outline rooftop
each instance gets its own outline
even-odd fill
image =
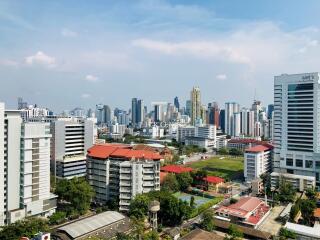
[[[235,203],[228,206],[223,206],[218,209],[217,212],[226,213],[230,215],[235,216],[242,218],[245,218],[248,223],[254,224],[258,223],[265,213],[269,211],[269,207],[265,205],[263,201],[258,198],[254,197],[241,197],[239,201]]]
[[[267,146],[261,145],[258,145],[254,146],[245,150],[246,152],[250,152],[257,153],[271,150],[272,148]]]
[[[189,172],[193,171],[193,169],[189,167],[185,167],[178,165],[167,165],[163,167],[161,167],[161,171],[166,172],[175,173],[180,174],[178,173]]]
[[[311,227],[303,225],[287,222],[285,226],[284,227],[289,230],[296,233],[297,234],[306,236],[311,237],[318,238],[316,239],[320,238],[320,231],[318,227]]]
[[[90,157],[98,158],[102,159],[106,159],[110,157],[121,158],[131,159],[135,158],[139,159],[158,160],[162,158],[159,154],[152,151],[146,150],[137,150],[131,149],[131,147],[130,146],[115,144],[116,145],[110,144],[103,144],[99,145],[95,145],[87,150],[87,155]]]
[[[192,231],[180,239],[183,240],[223,240],[224,238],[225,237],[216,234],[212,232],[208,232],[198,228],[193,230]]]
[[[107,211],[81,220],[65,225],[56,229],[59,231],[65,232],[73,239],[75,239],[90,233],[99,229],[107,226],[114,223],[125,219],[125,216],[117,212],[113,211]]]
[[[320,208],[316,208],[314,212],[314,217],[316,218],[320,218]]]
[[[203,179],[203,180],[207,182],[216,184],[224,182],[224,179],[219,177],[213,176],[208,176]]]

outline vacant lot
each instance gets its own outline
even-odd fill
[[[216,156],[209,159],[199,161],[188,164],[187,165],[195,169],[200,169],[208,171],[208,175],[217,176],[224,178],[227,178],[232,180],[237,179],[241,179],[243,176],[243,166],[244,162],[243,157],[220,156],[219,156]]]

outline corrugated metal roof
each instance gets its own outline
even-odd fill
[[[125,217],[123,214],[113,211],[108,211],[96,215],[91,217],[86,218],[78,221],[58,228],[59,231],[63,231],[65,232],[73,238],[77,238],[83,235],[87,234],[91,232],[107,226],[121,220],[125,219]]]

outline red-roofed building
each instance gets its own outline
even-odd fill
[[[270,143],[266,141],[262,141],[254,139],[244,138],[233,138],[235,139],[230,139],[227,144],[227,148],[231,149],[234,148],[239,149],[243,151],[244,151],[249,148],[259,145],[271,146],[270,145]]]
[[[272,156],[273,146],[271,145],[256,145],[256,146],[246,149],[244,155],[244,176],[246,181],[249,182],[253,181],[255,179],[259,178],[261,174],[272,171],[271,170]]]
[[[149,192],[155,190],[160,190],[160,162],[162,158],[160,154],[153,151],[145,150],[136,150],[127,145],[111,144],[105,144],[101,145],[95,145],[88,150],[87,155],[87,177],[90,184],[94,189],[96,194],[96,201],[104,203],[115,198],[119,198],[119,209],[122,211],[127,211],[131,200],[136,194]]]
[[[224,181],[224,179],[216,176],[208,176],[204,178],[203,179],[205,183],[206,187],[206,189],[209,191],[213,191],[217,192],[219,191],[219,187],[221,187],[223,185]]]
[[[193,170],[193,169],[189,167],[185,167],[178,165],[167,165],[163,167],[161,167],[161,171],[164,172],[178,174],[185,172],[192,172]]]
[[[248,227],[257,228],[260,224],[270,212],[270,207],[263,201],[258,198],[254,197],[242,197],[237,203],[226,206],[222,206],[216,210],[216,218],[222,220],[234,223]]]

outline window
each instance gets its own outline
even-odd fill
[[[320,169],[320,161],[316,161],[315,164],[316,169]]]
[[[294,174],[294,171],[291,169],[287,169],[287,173],[290,174]]]
[[[306,160],[305,163],[305,167],[308,168],[312,168],[313,166],[313,161],[309,160]]]
[[[303,167],[303,160],[299,159],[296,159],[296,167]]]
[[[286,161],[286,165],[289,166],[293,166],[293,159],[291,158],[287,158]]]

